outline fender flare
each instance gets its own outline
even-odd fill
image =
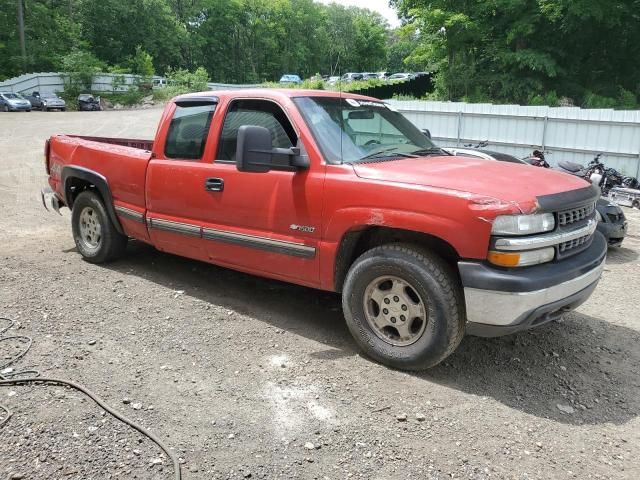
[[[76,178],[86,181],[94,185],[103,199],[105,208],[110,218],[116,229],[120,234],[124,234],[124,232],[115,211],[112,194],[106,177],[96,172],[83,167],[69,165],[62,168],[61,175],[61,182],[63,187],[62,191],[65,203],[71,210],[73,206],[71,199],[71,190],[70,180]]]

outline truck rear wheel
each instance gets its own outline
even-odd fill
[[[85,260],[91,263],[101,263],[111,261],[120,257],[125,251],[128,239],[125,235],[120,234],[111,221],[100,196],[94,192],[88,190],[79,194],[73,203],[72,218],[72,228],[74,240],[78,250]]]
[[[459,345],[464,335],[465,319],[462,294],[455,275],[447,264],[437,256],[418,247],[405,244],[389,244],[370,250],[357,259],[348,272],[343,288],[342,303],[347,324],[356,341],[368,356],[384,364],[403,370],[422,370],[435,366],[451,354]]]

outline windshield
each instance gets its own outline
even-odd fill
[[[20,99],[21,97],[13,93],[4,93],[3,95],[8,99]]]
[[[355,163],[372,159],[412,157],[433,153],[446,154],[437,147],[417,128],[402,115],[390,109],[382,102],[331,97],[298,97],[293,100],[300,110],[326,160],[331,163]]]

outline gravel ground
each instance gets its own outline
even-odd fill
[[[42,374],[78,381],[100,395],[111,405],[160,436],[182,458],[184,479],[282,478],[287,479],[459,479],[640,478],[640,340],[639,289],[640,212],[627,210],[631,232],[622,249],[611,250],[604,279],[590,301],[563,320],[530,332],[499,339],[466,338],[457,352],[445,363],[425,373],[411,374],[390,370],[361,357],[341,317],[339,296],[246,275],[158,252],[147,246],[131,242],[125,259],[100,267],[83,262],[73,247],[68,211],[62,217],[45,212],[39,201],[39,188],[45,184],[41,146],[50,133],[67,133],[152,138],[161,109],[136,111],[0,114],[0,303],[0,316],[15,318],[17,326],[8,333],[33,336],[33,349],[18,367],[37,367]],[[172,478],[171,464],[155,445],[112,418],[78,392],[54,386],[0,387],[0,401],[15,412],[0,432],[0,478],[39,479]],[[0,344],[0,361],[19,346],[5,341]]]

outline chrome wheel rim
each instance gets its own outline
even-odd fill
[[[101,227],[97,213],[92,207],[86,207],[80,212],[79,223],[80,240],[85,247],[89,249],[97,249],[101,242]]]
[[[426,304],[413,286],[408,282],[398,277],[392,276],[380,276],[372,281],[365,290],[364,297],[364,308],[365,316],[369,325],[377,336],[387,343],[396,346],[408,346],[419,340],[425,332],[428,321],[428,309]]]

